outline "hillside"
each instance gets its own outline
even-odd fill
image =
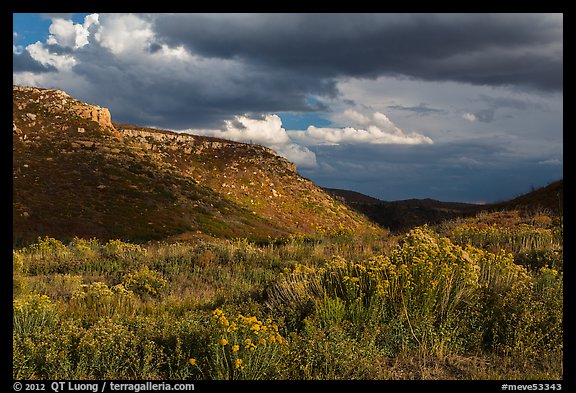
[[[13,86],[13,243],[18,244],[30,242],[43,235],[68,240],[75,236],[105,239],[118,238],[131,241],[145,241],[155,239],[184,239],[196,236],[245,237],[256,240],[296,233],[312,234],[319,230],[336,230],[340,225],[357,232],[381,230],[361,215],[353,211],[298,174],[294,165],[263,146],[113,123],[108,109],[80,102],[62,91]]]
[[[383,202],[376,198],[355,191],[339,189],[329,188],[322,188],[331,195],[336,198],[344,202],[354,204],[373,204]]]
[[[356,192],[345,190],[325,188],[325,190],[335,197],[369,218],[383,227],[393,231],[404,231],[416,226],[426,224],[434,224],[457,217],[471,215],[483,210],[485,206],[464,203],[450,202],[444,202],[431,199],[415,199],[392,201],[384,201]]]
[[[393,231],[405,231],[415,226],[426,224],[436,224],[457,217],[465,217],[474,215],[482,211],[508,211],[515,210],[533,212],[545,209],[555,215],[562,214],[563,206],[563,180],[559,180],[548,185],[519,196],[510,200],[491,204],[481,205],[453,202],[444,202],[431,199],[413,199],[393,201],[385,201],[365,195],[361,193],[347,190],[324,188],[324,190],[353,209],[363,214],[383,227]]]
[[[515,209],[520,210],[528,210],[530,211],[546,209],[551,211],[555,215],[563,214],[563,180],[559,180],[548,184],[549,185],[531,191],[510,200],[496,203],[489,205],[489,210],[511,210]]]

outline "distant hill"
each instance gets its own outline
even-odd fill
[[[322,188],[327,192],[338,199],[344,202],[358,204],[358,203],[367,204],[381,203],[382,201],[379,199],[354,191],[340,189],[326,188]]]
[[[514,209],[523,210],[535,210],[546,209],[550,211],[554,214],[563,214],[563,179],[551,183],[546,186],[533,190],[525,194],[519,196],[511,200],[495,203],[488,206],[490,210],[510,210]]]
[[[471,215],[483,210],[485,206],[472,204],[453,202],[444,202],[431,199],[413,199],[393,201],[384,201],[356,192],[338,189],[325,188],[326,191],[347,204],[352,208],[363,214],[381,226],[397,232],[404,231],[415,226],[426,224],[433,224],[459,216]]]
[[[481,205],[453,202],[444,202],[431,199],[413,199],[393,201],[383,201],[357,192],[339,189],[325,188],[326,191],[352,208],[363,214],[381,226],[392,231],[401,232],[418,225],[429,224],[435,224],[448,219],[473,215],[481,211],[518,210],[525,210],[534,211],[542,209],[546,209],[555,214],[561,214],[563,203],[563,179],[510,200],[493,204]]]
[[[272,150],[262,146],[114,123],[108,109],[81,102],[58,90],[13,86],[13,243],[20,244],[35,241],[38,236],[49,236],[64,240],[75,237],[95,237],[103,240],[114,238],[130,241],[160,240],[164,239],[183,240],[198,236],[243,237],[256,240],[296,233],[312,234],[319,230],[335,229],[343,225],[357,232],[368,231],[383,233],[381,229],[298,174],[294,164],[279,156]]]

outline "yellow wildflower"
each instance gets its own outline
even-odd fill
[[[189,361],[190,364],[194,366],[197,365],[196,359],[194,358],[190,358]]]
[[[233,345],[232,347],[232,351],[235,352],[239,350],[239,346],[237,345]]]
[[[236,359],[235,363],[235,367],[236,369],[243,368],[243,364],[241,363],[243,363],[242,359]]]
[[[224,338],[223,337],[220,341],[220,343],[223,347],[224,346],[228,344],[228,340]]]
[[[553,276],[557,276],[558,275],[558,271],[555,269],[551,269],[551,272]]]
[[[225,316],[223,314],[219,319],[219,323],[223,326],[225,327],[229,326],[229,322]]]

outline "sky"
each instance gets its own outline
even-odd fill
[[[349,189],[387,201],[418,198],[475,203],[490,203],[509,199],[563,178],[563,14],[454,14],[315,13],[151,14],[28,14],[13,14],[13,84],[60,89],[82,101],[111,109],[112,121],[266,145],[296,164],[299,173],[322,187]]]

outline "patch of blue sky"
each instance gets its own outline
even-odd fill
[[[38,13],[13,13],[13,30],[16,34],[13,38],[14,45],[25,47],[38,41],[45,42],[50,34],[49,31],[49,27],[52,22],[49,17]],[[71,18],[74,23],[83,23],[85,16],[90,15],[87,13],[76,13],[71,14]]]
[[[48,38],[49,34],[48,29],[51,23],[51,20],[43,18],[40,14],[34,13],[15,13],[13,16],[13,31],[16,35],[13,39],[14,44],[24,46],[40,41],[44,42]]]
[[[282,127],[288,130],[305,130],[311,125],[318,127],[325,127],[331,125],[331,122],[320,115],[315,113],[299,113],[285,112],[283,113],[278,113],[278,115],[282,121]]]

